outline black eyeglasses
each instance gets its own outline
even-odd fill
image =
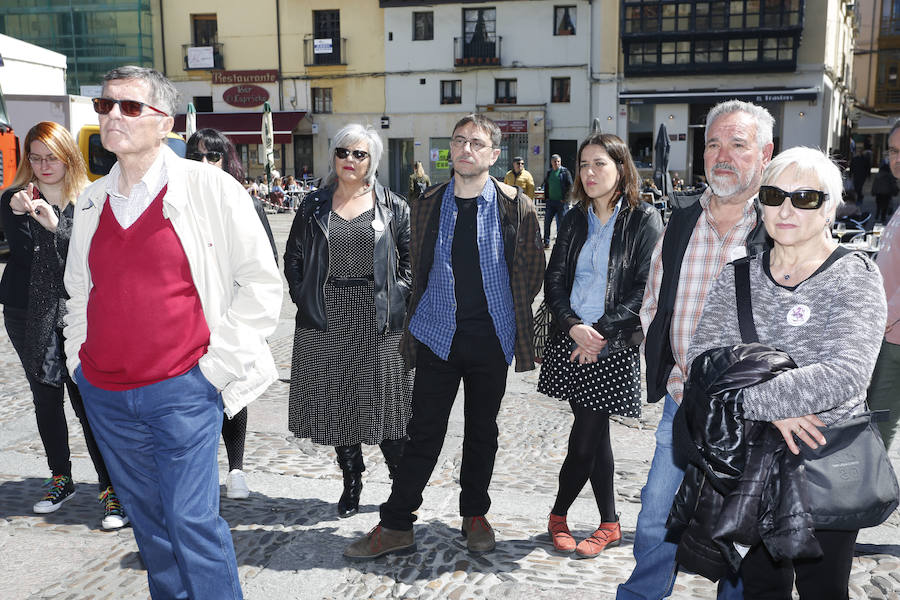
[[[361,161],[365,160],[369,155],[369,153],[365,151],[359,150],[352,150],[345,148],[341,147],[337,147],[335,150],[335,157],[342,159],[346,159],[351,153],[356,160]]]
[[[106,98],[93,98],[92,101],[95,112],[101,115],[106,115],[110,113],[114,105],[119,104],[122,115],[132,117],[140,116],[145,106],[150,109],[164,116],[169,116],[163,111],[143,102],[132,100],[117,100]]]
[[[219,152],[208,152],[204,153],[200,152],[192,152],[187,154],[187,158],[191,160],[198,161],[202,161],[203,158],[206,158],[208,162],[213,163],[220,161],[223,157],[223,153]]]
[[[775,186],[760,186],[759,191],[759,201],[764,205],[774,207],[781,206],[785,199],[789,197],[793,206],[798,209],[807,210],[812,210],[820,208],[829,195],[825,192],[817,190],[796,190],[792,192],[787,192]]]

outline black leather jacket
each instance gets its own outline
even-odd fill
[[[821,549],[813,533],[813,523],[805,502],[805,478],[800,461],[789,452],[779,431],[768,422],[744,421],[742,405],[743,389],[770,379],[796,366],[786,353],[755,343],[711,349],[700,355],[693,363],[682,403],[673,423],[673,440],[676,450],[690,461],[670,512],[667,527],[681,535],[675,561],[688,569],[714,581],[738,570],[741,558],[731,542],[752,546],[763,542],[774,560],[821,556]]]
[[[649,272],[652,251],[661,233],[663,225],[659,212],[652,206],[643,202],[635,208],[623,206],[617,215],[610,248],[605,305],[605,313],[593,327],[607,339],[609,351],[613,352],[639,345],[643,338],[639,313]],[[582,323],[580,317],[573,311],[570,302],[578,257],[587,239],[588,225],[586,208],[580,204],[567,213],[553,249],[545,275],[545,300],[553,316],[552,333],[560,329],[566,332],[574,325]]]
[[[329,273],[328,229],[334,188],[330,187],[318,190],[305,198],[294,219],[287,243],[284,258],[284,270],[292,300],[297,305],[296,326],[324,331],[328,327],[325,308],[324,289]],[[374,297],[378,332],[402,330],[411,286],[411,275],[409,255],[409,235],[410,231],[409,208],[405,200],[376,182],[374,192],[376,197],[374,226],[375,230],[374,263]]]

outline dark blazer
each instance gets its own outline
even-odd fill
[[[328,232],[334,186],[328,186],[307,196],[295,216],[286,246],[284,258],[284,270],[292,300],[297,305],[296,326],[324,331],[328,327],[325,309],[324,289],[328,276],[329,261]],[[409,253],[409,207],[404,199],[376,182],[374,189],[376,198],[374,223],[382,224],[375,230],[374,267],[374,286],[377,332],[398,331],[403,327],[411,284]]]
[[[500,215],[505,257],[510,278],[516,324],[515,355],[517,372],[531,370],[535,368],[533,341],[534,329],[531,305],[542,284],[545,266],[545,258],[539,224],[533,201],[520,190],[490,177],[497,191],[497,204]],[[400,351],[409,366],[414,368],[416,357],[415,339],[408,330],[409,320],[414,313],[428,283],[440,221],[440,208],[444,192],[449,182],[429,187],[411,207],[410,252],[413,275],[413,283],[404,335],[400,343]]]
[[[573,180],[571,172],[565,167],[561,165],[559,172],[559,177],[562,195],[562,201],[564,203],[573,185]],[[549,201],[549,180],[553,175],[553,170],[551,169],[546,172],[544,181],[545,201]]]
[[[623,206],[617,215],[610,247],[604,315],[592,326],[608,340],[608,350],[612,352],[639,345],[643,338],[639,313],[649,272],[651,255],[664,226],[659,213],[653,206],[643,202],[636,207]],[[588,217],[585,206],[579,204],[567,214],[557,238],[545,276],[545,300],[553,316],[553,329],[568,332],[571,327],[583,322],[571,307],[570,301],[578,258],[588,236]]]
[[[22,188],[10,188],[4,192],[0,198],[0,221],[9,244],[10,252],[9,258],[0,281],[0,304],[13,308],[26,309],[28,305],[29,287],[33,249],[33,244],[30,226],[31,218],[27,215],[15,215],[10,208],[11,197]]]

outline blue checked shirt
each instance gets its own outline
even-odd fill
[[[409,325],[409,332],[443,360],[448,359],[456,327],[456,296],[451,256],[452,242],[459,210],[454,199],[454,182],[452,178],[443,195],[440,211],[439,231],[435,245],[434,261],[429,274],[428,283]],[[488,179],[477,201],[477,213],[476,217],[479,260],[488,310],[507,362],[512,363],[516,333],[514,308],[508,269],[505,258],[495,186],[492,180]]]

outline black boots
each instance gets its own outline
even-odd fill
[[[389,478],[394,479],[402,457],[407,437],[394,440],[384,439],[379,445],[384,456],[389,472]]]
[[[340,518],[346,518],[358,513],[360,497],[362,489],[362,472],[365,470],[360,443],[352,446],[339,446],[335,447],[338,463],[343,472],[344,489],[338,504],[338,514]]]

